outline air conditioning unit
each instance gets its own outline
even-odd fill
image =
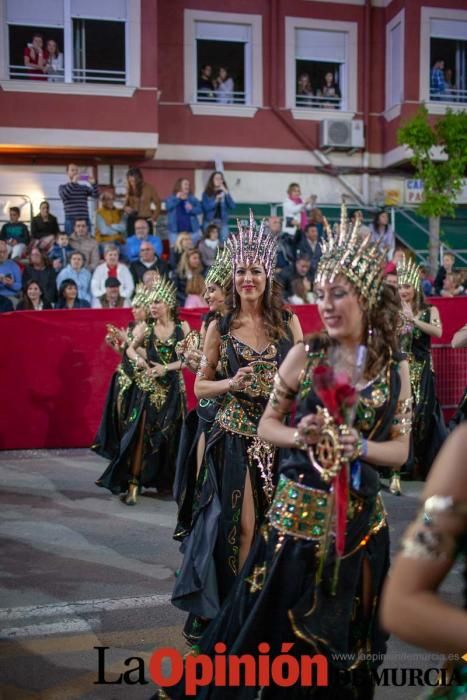
[[[364,148],[364,126],[362,120],[325,119],[320,122],[320,148],[347,149],[355,149]]]

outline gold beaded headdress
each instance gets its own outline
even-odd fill
[[[177,304],[176,297],[176,287],[172,281],[165,277],[162,277],[157,280],[149,291],[148,296],[149,303],[163,302],[173,309]]]
[[[222,249],[218,248],[215,261],[207,273],[205,281],[206,287],[211,284],[215,284],[222,288],[224,288],[232,276],[232,259],[230,251],[226,246]]]
[[[146,307],[150,304],[149,297],[149,293],[142,282],[136,285],[135,293],[132,300],[132,307]]]
[[[404,256],[403,261],[398,264],[397,267],[398,284],[401,285],[407,284],[412,286],[417,290],[420,286],[421,281],[420,272],[420,266],[415,263],[411,258]]]
[[[233,273],[234,275],[236,268],[242,265],[248,266],[256,263],[264,266],[268,279],[271,279],[273,271],[275,267],[278,243],[277,236],[270,231],[266,224],[264,218],[259,227],[256,223],[252,210],[250,210],[249,227],[242,227],[239,220],[237,221],[238,231],[229,235],[226,245],[232,255]]]
[[[347,217],[347,209],[344,202],[341,207],[341,215],[340,222],[332,231],[328,224],[325,229],[326,237],[321,243],[322,255],[319,261],[315,278],[315,284],[324,284],[324,282],[333,282],[338,275],[344,275],[368,301],[370,307],[377,303],[383,280],[383,271],[386,258],[386,249],[380,245],[379,240],[372,240],[369,232],[363,236],[359,233],[360,224],[351,225]]]

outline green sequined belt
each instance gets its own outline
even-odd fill
[[[263,404],[257,403],[241,402],[233,395],[227,394],[226,399],[223,405],[217,413],[216,420],[221,427],[227,431],[249,437],[256,437],[258,424],[264,409]]]
[[[269,523],[282,534],[309,540],[322,540],[326,533],[326,523],[328,515],[328,510],[331,506],[330,498],[331,494],[327,491],[306,486],[281,475],[276,490],[272,505],[268,513]],[[367,537],[377,532],[386,522],[384,505],[380,496],[378,495],[375,506],[375,510],[372,516]],[[363,510],[364,500],[351,492],[347,515],[350,520]],[[367,538],[363,539],[359,546],[365,546]]]

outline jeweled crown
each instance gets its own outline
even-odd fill
[[[421,280],[420,271],[420,266],[411,258],[404,256],[403,260],[397,266],[397,270],[398,284],[401,285],[407,284],[412,286],[416,289],[419,289]]]
[[[163,302],[173,309],[177,304],[176,294],[177,290],[173,282],[166,277],[162,277],[157,280],[149,291],[148,295],[149,303]]]
[[[135,289],[135,293],[132,299],[132,306],[137,307],[146,307],[150,304],[149,297],[149,292],[142,283],[137,284]]]
[[[206,287],[211,284],[215,284],[222,288],[224,288],[232,276],[232,259],[230,251],[227,247],[220,249],[218,247],[215,260],[207,274],[205,280]]]
[[[256,222],[252,210],[250,210],[249,226],[243,228],[239,220],[237,221],[238,231],[229,235],[226,245],[232,255],[233,272],[235,273],[236,268],[242,265],[262,264],[265,269],[268,278],[270,278],[275,267],[278,243],[277,236],[270,231],[263,219],[259,227]]]
[[[372,239],[370,231],[362,236],[359,231],[361,223],[357,222],[353,225],[348,221],[346,204],[342,203],[340,223],[332,230],[326,222],[325,230],[326,236],[321,243],[322,255],[319,261],[315,278],[315,285],[334,281],[338,275],[344,275],[368,301],[370,306],[374,305],[378,300],[383,281],[383,271],[386,260],[386,249],[381,245],[379,240]]]

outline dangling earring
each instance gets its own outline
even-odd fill
[[[273,286],[272,279],[268,278],[267,281],[268,288],[267,292],[268,296],[268,301],[269,305],[271,305],[272,295],[273,290]]]
[[[232,287],[233,303],[232,302],[233,309],[236,309],[236,295],[235,284],[234,283]]]
[[[372,344],[373,340],[374,330],[373,332],[373,327],[369,323],[367,334],[367,345],[368,347]]]

